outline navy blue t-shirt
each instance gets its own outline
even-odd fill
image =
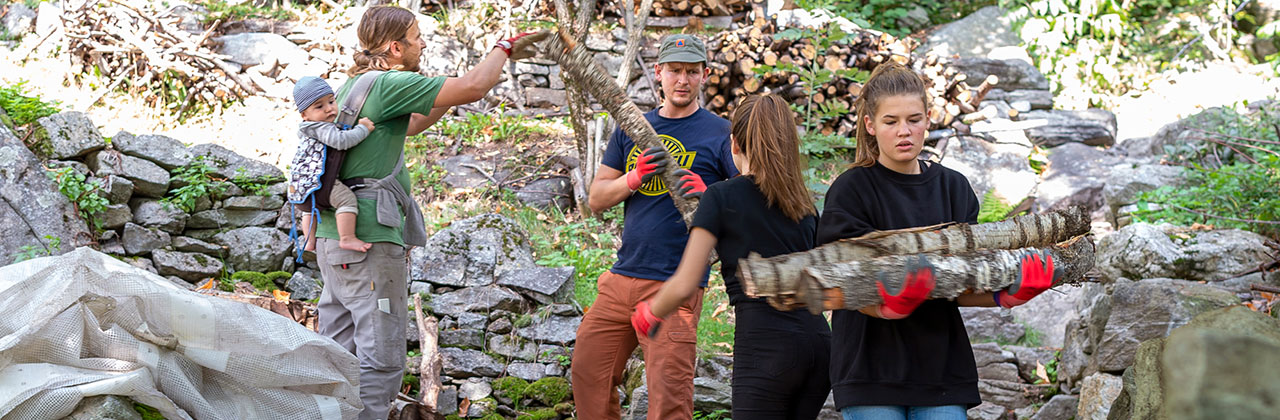
[[[668,188],[660,177],[654,176],[624,201],[624,223],[622,243],[611,271],[618,274],[640,278],[664,281],[673,275],[681,259],[688,237],[688,229],[668,192]],[[730,149],[730,122],[700,108],[690,116],[676,119],[661,117],[656,109],[644,114],[669,152],[670,163],[697,173],[707,185],[735,176],[739,173],[732,161]],[[618,130],[612,134],[601,164],[625,173],[635,168],[636,159],[643,150],[637,147],[632,139]],[[703,285],[707,282],[704,274]]]

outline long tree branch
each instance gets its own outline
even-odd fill
[[[612,80],[608,79],[608,72],[603,69],[583,46],[570,38],[562,26],[558,36],[551,37],[546,41],[544,55],[560,64],[564,73],[570,75],[604,107],[618,122],[622,130],[635,142],[636,146],[642,150],[653,147],[666,148],[638,107],[628,98],[625,92]],[[692,225],[692,218],[697,206],[697,200],[683,198],[675,190],[679,180],[675,173],[677,165],[668,165],[661,174],[669,193],[687,225]]]

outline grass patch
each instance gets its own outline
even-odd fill
[[[255,6],[250,2],[234,4],[219,0],[199,2],[207,8],[209,13],[202,21],[207,25],[221,19],[223,22],[256,18],[282,20],[291,20],[297,17],[289,10]]]
[[[38,94],[29,94],[25,88],[26,81],[20,81],[12,85],[6,86],[0,86],[0,107],[11,121],[6,121],[5,124],[15,128],[35,123],[38,119],[60,112],[58,101],[42,99]]]

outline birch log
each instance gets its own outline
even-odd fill
[[[1053,258],[1056,271],[1054,286],[1065,283],[1078,284],[1094,264],[1094,245],[1086,234],[1058,244],[1041,248],[1003,249],[983,250],[959,255],[925,254],[929,263],[933,265],[936,285],[929,297],[933,299],[952,299],[966,292],[990,292],[1002,290],[1012,285],[1019,276],[1021,258],[1029,252],[1045,253]],[[881,281],[889,292],[900,290],[906,275],[907,261],[916,255],[892,255],[866,260],[845,262],[804,268],[803,290],[796,293],[797,299],[793,301],[774,299],[771,303],[780,309],[793,309],[800,303],[816,314],[824,310],[845,309],[853,310],[882,303],[876,283]]]
[[[654,147],[666,148],[638,107],[631,101],[626,94],[583,46],[575,41],[561,27],[558,36],[549,37],[544,46],[544,57],[549,58],[559,63],[563,71],[569,74],[617,120],[620,127],[635,143],[638,148],[642,150]],[[678,165],[667,165],[661,176],[678,210],[682,215],[686,225],[691,225],[698,200],[682,198],[675,190],[679,177],[674,174]]]
[[[805,268],[841,262],[860,261],[883,256],[928,253],[950,255],[973,252],[984,249],[1012,249],[1048,246],[1090,232],[1090,217],[1084,207],[1072,207],[1043,214],[1019,216],[1005,221],[972,225],[958,224],[941,229],[937,226],[876,232],[856,238],[841,240],[806,251],[765,258],[753,253],[740,261],[738,277],[743,283],[745,293],[754,296],[791,298],[800,287],[799,282]]]

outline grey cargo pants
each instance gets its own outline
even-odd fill
[[[324,284],[318,304],[318,329],[321,334],[331,338],[358,357],[360,364],[360,396],[364,409],[358,418],[362,420],[386,420],[391,403],[399,391],[406,362],[407,284],[408,269],[405,247],[391,243],[374,243],[368,252],[357,252],[339,248],[337,239],[318,238],[316,252]]]

